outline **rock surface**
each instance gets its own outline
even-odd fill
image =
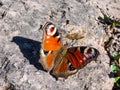
[[[113,85],[114,83],[113,79],[109,77],[110,72],[109,63],[109,58],[103,46],[105,33],[104,29],[102,25],[98,25],[98,21],[97,20],[99,16],[103,17],[100,9],[112,16],[119,18],[120,16],[120,0],[63,0],[8,0],[1,0],[0,3],[0,90],[9,90],[7,89],[14,90],[112,90]],[[60,78],[56,81],[51,75],[43,70],[42,66],[38,62],[39,58],[39,51],[41,47],[42,33],[41,26],[47,21],[51,21],[57,26],[61,33],[63,38],[62,38],[64,43],[68,43],[71,46],[78,46],[83,45],[92,46],[98,49],[101,54],[98,58],[98,62],[92,62],[82,69],[76,74],[71,76],[64,80],[64,79]],[[76,40],[71,40],[65,37],[69,30],[67,30],[73,27],[78,27],[78,32],[80,28],[84,29],[86,33],[84,38]],[[77,31],[75,28],[75,32]]]

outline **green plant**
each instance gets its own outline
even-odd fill
[[[115,84],[120,88],[120,66],[119,65],[120,63],[118,62],[120,58],[120,54],[118,52],[114,52],[113,54],[114,62],[115,63],[111,64],[111,69],[113,72],[115,76],[114,75],[115,80]]]
[[[103,16],[103,19],[102,17],[98,17],[99,22],[102,23],[105,27],[109,28],[110,26],[110,29],[114,27],[119,28],[120,28],[120,20],[118,20],[115,18],[113,17],[112,19],[109,15],[105,14],[101,9],[101,12]]]

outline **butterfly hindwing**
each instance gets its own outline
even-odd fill
[[[77,69],[72,70],[68,69],[70,68],[69,65],[70,67],[69,62],[69,61],[67,57],[66,56],[68,51],[68,47],[67,46],[64,46],[60,47],[60,48],[56,53],[54,59],[54,66],[51,73],[55,76],[57,77],[61,77],[66,78],[70,75],[75,74],[77,71]]]
[[[47,51],[47,54],[45,50],[41,49],[40,52],[40,60],[39,61],[42,65],[45,70],[50,71],[52,68],[54,64],[54,59],[53,61],[54,54],[53,53],[55,52],[51,51]]]

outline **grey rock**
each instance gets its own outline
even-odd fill
[[[119,8],[120,2],[119,0],[106,0],[102,1],[94,0],[58,0],[7,0],[1,0],[0,3],[0,90],[2,90],[4,86],[4,82],[9,82],[13,87],[14,85],[14,90],[112,90],[112,85],[113,87],[114,80],[107,75],[110,73],[109,62],[109,58],[104,49],[99,43],[104,36],[105,32],[102,26],[98,25],[97,18],[102,15],[100,11],[100,8],[111,15],[115,16],[119,18],[120,12]],[[76,42],[74,44],[70,43],[70,46],[76,46],[85,45],[92,46],[96,48],[100,51],[101,55],[99,57],[97,62],[92,62],[82,69],[76,74],[69,77],[65,80],[61,78],[58,79],[58,81],[48,73],[44,71],[43,67],[38,63],[39,57],[39,51],[41,47],[40,45],[42,37],[42,30],[40,30],[41,25],[43,25],[46,21],[50,21],[54,23],[61,31],[60,31],[63,37],[63,42]],[[68,39],[64,37],[67,33],[67,28],[66,21],[69,20],[69,24],[78,27],[82,27],[86,30],[86,34],[85,38],[78,40],[73,41]]]

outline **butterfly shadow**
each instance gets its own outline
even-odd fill
[[[19,36],[15,36],[15,38],[14,36],[11,42],[13,42],[17,44],[19,46],[20,50],[24,56],[24,57],[28,59],[26,60],[29,60],[29,63],[35,66],[38,70],[42,70],[45,71],[42,66],[39,62],[40,56],[40,51],[39,53],[41,46],[41,42],[40,42],[30,39]]]

